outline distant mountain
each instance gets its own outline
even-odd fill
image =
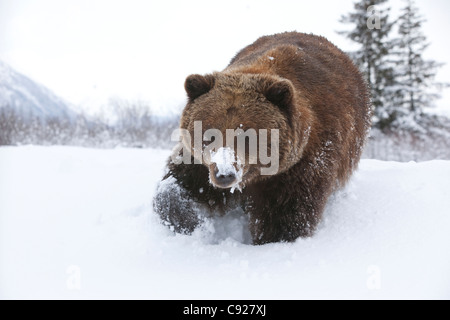
[[[0,108],[7,106],[12,107],[26,117],[31,115],[41,117],[39,118],[58,117],[74,118],[76,113],[69,107],[67,103],[53,93],[48,89],[16,71],[0,60]]]

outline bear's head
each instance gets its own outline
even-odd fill
[[[299,159],[307,139],[302,138],[300,132],[308,131],[300,124],[301,112],[298,107],[298,96],[291,81],[274,75],[218,72],[207,75],[191,75],[186,79],[185,87],[188,97],[188,102],[183,112],[180,126],[189,138],[182,138],[182,143],[196,161],[204,165],[209,169],[210,183],[219,188],[238,188],[282,172],[288,168]]]

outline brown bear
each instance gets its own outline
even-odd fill
[[[371,111],[368,89],[363,77],[347,55],[323,37],[294,32],[262,37],[238,53],[225,70],[207,75],[190,75],[185,82],[188,101],[182,114],[180,126],[184,133],[175,155],[169,160],[167,173],[159,185],[154,201],[154,211],[176,232],[190,234],[203,220],[202,215],[223,214],[230,210],[240,206],[249,217],[249,226],[254,245],[284,241],[294,241],[298,238],[311,236],[322,217],[326,202],[332,192],[344,185],[357,166],[370,125]],[[209,129],[217,129],[225,136],[227,130],[239,128],[246,132],[252,128],[260,140],[260,132],[277,132],[279,143],[273,143],[270,137],[266,138],[267,154],[275,154],[279,160],[276,173],[263,176],[261,169],[270,166],[259,160],[250,162],[250,147],[245,148],[244,160],[232,152],[223,152],[224,148],[211,152],[212,157],[206,160],[201,157],[210,143],[205,134]],[[197,146],[186,134],[192,137],[197,133],[203,138],[203,144]],[[196,129],[195,123],[201,124],[201,131]],[[181,157],[190,161],[180,162]]]

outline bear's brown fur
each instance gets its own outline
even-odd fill
[[[171,183],[171,187],[160,187],[154,201],[155,211],[178,232],[191,233],[201,221],[198,211],[223,212],[240,205],[249,216],[250,228],[254,244],[293,240],[312,235],[322,215],[327,199],[336,188],[343,186],[357,166],[370,124],[370,102],[367,85],[349,57],[323,37],[293,32],[262,37],[238,53],[225,70],[204,76],[192,75],[186,79],[185,87],[188,95],[188,103],[182,114],[180,127],[194,134],[194,121],[202,121],[203,132],[211,128],[219,129],[225,134],[225,129],[278,129],[280,138],[279,149],[279,169],[277,174],[263,177],[259,172],[261,164],[250,165],[246,163],[243,168],[242,191],[232,193],[226,189],[218,188],[212,172],[214,164],[175,164],[169,160],[168,171],[161,184]]]

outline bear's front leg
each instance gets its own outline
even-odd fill
[[[250,230],[254,244],[258,245],[277,242],[292,242],[301,237],[307,237],[312,235],[319,221],[318,213],[311,202],[306,199],[283,199],[279,194],[272,197],[269,195],[262,198],[257,197],[257,202],[253,196],[245,209],[249,214]]]
[[[232,208],[236,201],[236,196],[224,190],[214,188],[209,182],[209,171],[205,166],[194,164],[181,164],[177,165],[169,160],[168,167],[168,173],[159,184],[153,203],[154,210],[160,217],[164,224],[169,225],[176,233],[190,234],[208,217],[218,214],[223,215],[227,209]]]
[[[287,180],[275,178],[263,183],[256,185],[248,190],[249,193],[245,207],[245,211],[249,213],[250,225],[250,231],[252,235],[253,243],[257,245],[276,242],[292,242],[301,237],[308,237],[313,234],[321,218],[324,208],[326,197],[325,193],[320,193],[320,187],[315,188],[310,185],[298,183],[290,183],[289,179]],[[296,186],[292,189],[288,186]]]
[[[185,234],[191,234],[202,221],[200,213],[201,209],[199,204],[196,203],[192,196],[184,187],[180,185],[176,178],[171,175],[164,178],[159,184],[153,202],[154,211],[159,215],[164,224],[172,228],[174,232]]]

